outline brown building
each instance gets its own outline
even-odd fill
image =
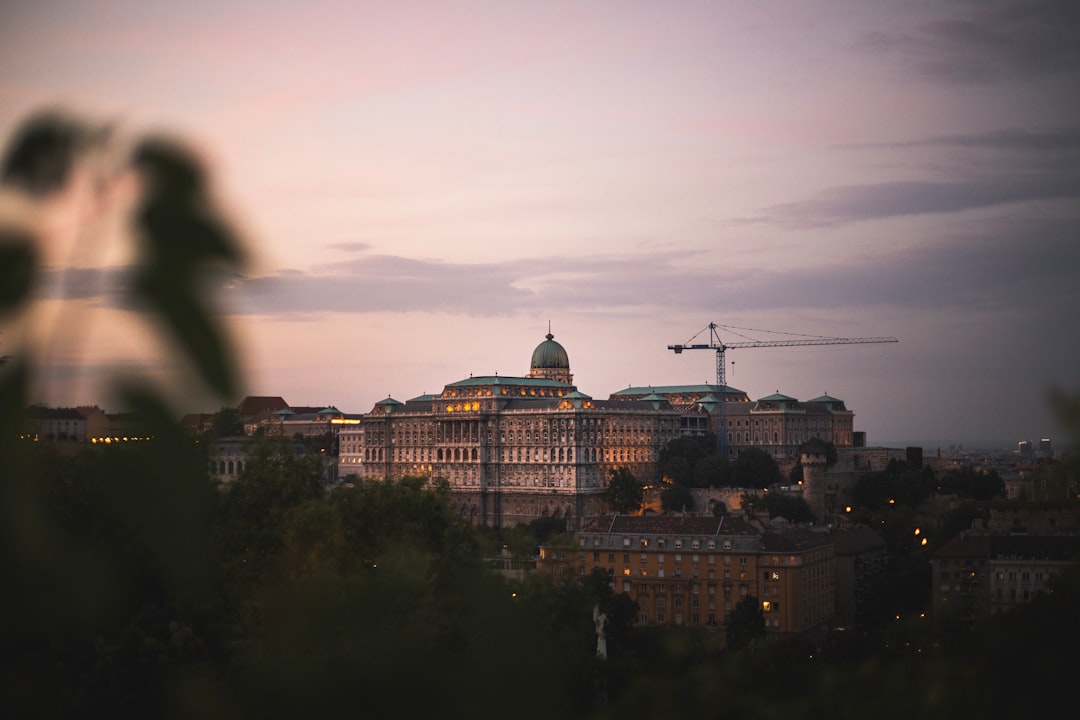
[[[1080,536],[996,535],[964,532],[948,542],[936,552],[933,559],[932,591],[933,613],[936,621],[956,621],[969,625],[985,615],[1002,613],[1029,601],[1037,594],[1046,590],[1048,583],[1059,573],[1080,559]]]
[[[832,536],[835,547],[836,563],[836,623],[838,627],[859,628],[864,624],[863,610],[870,596],[874,580],[887,570],[888,555],[886,542],[874,531],[865,527],[835,531]]]
[[[598,567],[608,574],[614,592],[626,592],[640,607],[640,624],[697,627],[718,630],[737,602],[751,595],[760,602],[769,635],[812,634],[823,629],[834,619],[834,548],[829,535],[802,529],[775,530],[735,515],[708,517],[617,515],[589,520],[575,535],[576,548],[542,548],[538,570],[556,575],[588,575]]]

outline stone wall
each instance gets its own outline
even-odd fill
[[[495,527],[510,527],[543,518],[566,518],[568,530],[576,529],[583,519],[606,514],[610,511],[606,500],[602,494],[579,494],[523,492],[503,489],[499,493],[467,489],[452,489],[450,493],[452,507],[473,524]]]

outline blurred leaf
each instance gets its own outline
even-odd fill
[[[26,298],[32,286],[36,261],[33,238],[29,233],[15,230],[0,230],[0,313],[10,311],[16,307]]]
[[[225,334],[206,299],[210,291],[210,274],[225,267],[235,267],[242,260],[238,244],[232,231],[211,205],[205,195],[204,172],[196,159],[185,148],[164,140],[152,139],[141,143],[136,149],[132,162],[145,181],[145,190],[136,214],[136,223],[141,235],[143,262],[135,287],[137,297],[148,302],[160,315],[205,382],[222,397],[231,395],[236,385],[235,372]]]
[[[19,440],[20,433],[24,431],[24,424],[27,414],[27,390],[29,386],[31,368],[24,358],[17,358],[0,366],[0,458],[9,462],[17,455],[21,455],[22,444]]]
[[[82,124],[67,116],[55,111],[49,111],[30,118],[17,131],[4,157],[0,172],[0,180],[15,186],[32,195],[44,196],[60,191],[66,183],[77,153],[87,134],[87,130]]]
[[[161,316],[208,386],[221,397],[229,397],[236,386],[236,372],[231,353],[227,346],[225,334],[214,316],[194,294],[191,290],[167,281],[159,282],[150,273],[144,273],[136,284],[136,290]]]
[[[1074,442],[1080,439],[1080,393],[1067,391],[1056,387],[1049,390],[1047,394],[1048,402],[1060,423]]]
[[[152,138],[141,143],[135,150],[132,162],[146,184],[146,192],[137,213],[137,222],[146,235],[148,245],[145,249],[152,254],[192,266],[213,259],[225,260],[230,264],[239,264],[241,253],[235,237],[222,217],[209,204],[203,170],[196,158],[182,146],[164,139]]]

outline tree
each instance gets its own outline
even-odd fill
[[[757,488],[764,488],[779,482],[781,477],[779,467],[770,454],[759,448],[752,447],[741,450],[731,467],[731,483],[734,487]]]
[[[685,456],[675,456],[668,460],[664,467],[663,476],[674,483],[687,485],[694,481],[693,467]]]
[[[716,454],[712,454],[701,458],[694,467],[692,487],[720,487],[728,485],[730,481],[730,466],[728,462]]]
[[[780,492],[767,492],[756,498],[756,506],[768,510],[770,519],[781,516],[794,523],[814,521],[814,517],[804,498],[800,495],[793,495]]]
[[[696,437],[682,437],[671,440],[660,452],[660,469],[663,476],[689,487],[695,486],[704,487],[696,484],[695,467],[704,458],[716,454],[716,436],[710,433],[704,436]]]
[[[987,470],[970,466],[947,471],[938,481],[938,492],[942,494],[956,494],[964,498],[969,498],[973,500],[988,500],[1003,495],[1005,491],[1005,486],[1003,481],[995,470]]]
[[[885,470],[869,474],[860,479],[851,490],[851,496],[857,506],[874,509],[896,504],[908,506],[914,506],[926,499],[935,486],[934,473],[929,467],[920,468],[905,461],[894,460],[890,460]]]
[[[747,648],[754,640],[765,636],[766,632],[765,619],[756,596],[746,596],[735,605],[725,623],[728,647],[733,650],[739,650]]]
[[[226,406],[221,408],[218,412],[214,413],[211,420],[211,432],[215,438],[219,438],[244,435],[244,425],[239,413],[236,409]]]
[[[625,467],[620,467],[611,471],[607,492],[607,498],[617,513],[631,513],[640,510],[644,499],[644,488],[641,482]]]
[[[661,493],[661,506],[665,512],[694,511],[694,498],[689,488],[678,483],[672,483],[665,488]]]

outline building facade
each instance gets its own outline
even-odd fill
[[[846,408],[844,401],[826,394],[807,401],[776,393],[752,402],[745,392],[729,386],[704,384],[694,385],[651,387],[630,387],[612,394],[612,400],[637,400],[651,395],[666,398],[675,408],[689,411],[699,407],[707,412],[705,428],[714,432],[722,426],[726,451],[731,460],[742,450],[751,447],[761,448],[780,461],[797,460],[800,446],[812,439],[831,442],[837,449],[853,447],[859,436],[854,432],[854,413]]]
[[[639,624],[681,626],[719,630],[737,603],[748,596],[758,599],[769,635],[813,634],[826,630],[835,615],[835,578],[834,547],[828,534],[808,530],[771,528],[735,515],[708,517],[617,515],[589,520],[575,535],[576,547],[542,548],[538,570],[557,576],[585,576],[598,569],[608,575],[613,591],[626,593],[639,605]]]
[[[660,396],[635,401],[594,399],[573,386],[566,350],[550,335],[533,351],[529,373],[523,377],[479,376],[450,383],[438,394],[420,396],[403,403],[390,397],[381,401],[355,425],[339,427],[339,478],[395,480],[408,475],[446,479],[455,506],[472,521],[493,526],[511,525],[547,516],[568,518],[572,523],[606,511],[605,491],[611,471],[624,467],[645,483],[655,482],[661,448],[682,433],[683,414]]]
[[[533,352],[528,373],[522,377],[492,375],[472,377],[447,384],[440,393],[415,397],[404,403],[388,396],[357,421],[338,424],[338,477],[388,480],[416,476],[446,479],[458,510],[476,523],[499,526],[550,516],[570,518],[575,522],[607,511],[604,495],[611,472],[624,467],[648,486],[659,482],[659,452],[673,439],[684,436],[700,436],[723,426],[730,456],[747,447],[761,447],[782,461],[795,462],[801,445],[813,437],[830,440],[838,447],[851,448],[853,416],[841,400],[825,395],[805,403],[779,393],[752,402],[745,392],[728,386],[693,385],[628,388],[612,394],[608,400],[595,400],[574,386],[566,349],[549,333]]]
[[[935,554],[933,560],[932,602],[935,621],[954,621],[968,626],[987,615],[999,614],[1031,601],[1038,593],[1044,592],[1054,577],[1080,560],[1080,535],[1011,535],[964,532],[942,546]]]

